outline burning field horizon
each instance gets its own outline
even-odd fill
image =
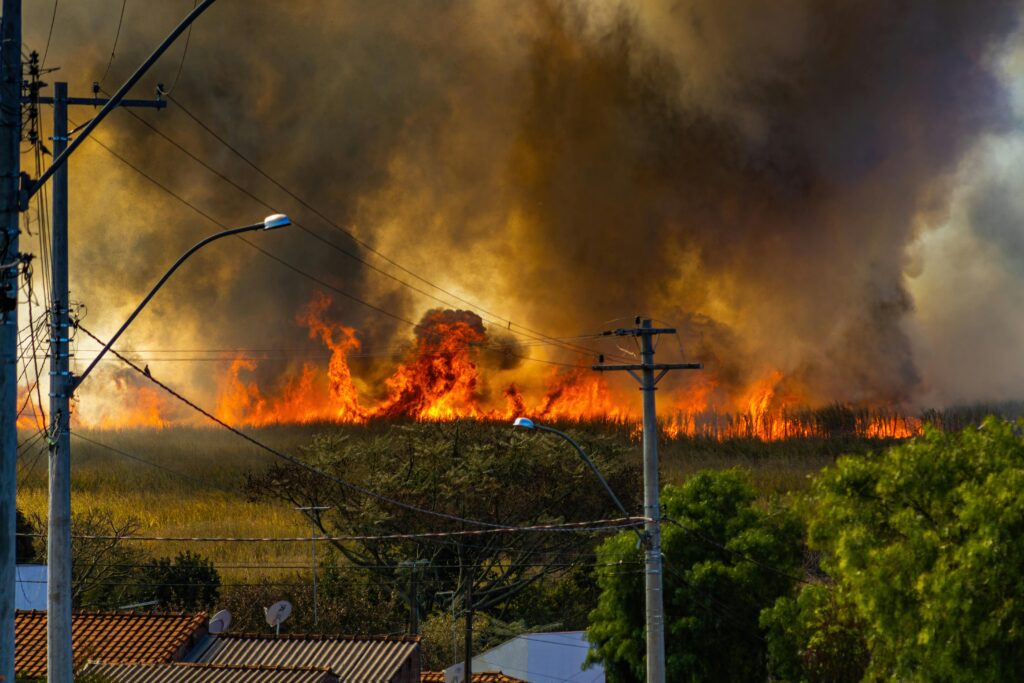
[[[638,422],[641,401],[631,378],[591,372],[598,356],[627,363],[638,349],[598,335],[641,314],[680,331],[660,341],[659,362],[703,362],[704,371],[671,373],[659,383],[658,413],[665,435],[784,439],[846,430],[872,439],[918,434],[929,409],[1023,399],[1024,293],[1024,176],[1024,40],[1018,7],[1000,0],[883,2],[600,0],[447,3],[253,2],[214,5],[190,36],[188,55],[161,60],[138,88],[177,82],[166,111],[113,114],[84,146],[70,170],[71,302],[84,327],[107,339],[175,256],[216,230],[282,211],[293,218],[293,227],[203,249],[171,279],[118,343],[119,351],[224,421],[236,426],[456,419]],[[109,71],[107,86],[123,80],[180,17],[172,2],[133,15],[115,60],[92,39],[119,19],[109,2],[85,0],[61,8],[62,22],[82,38],[56,41],[49,59],[75,94]],[[201,419],[132,370],[110,359],[79,389],[73,417],[79,428],[194,425]],[[21,387],[21,428],[31,428],[46,400],[45,329],[34,337],[39,386]],[[52,10],[30,3],[26,10],[26,50],[46,45]],[[18,313],[22,321],[43,320],[32,294],[47,290],[40,267]],[[79,331],[73,345],[79,371],[97,349]],[[275,60],[245,36],[275,35]],[[25,240],[43,234],[29,221]],[[215,26],[246,26],[237,35]]]
[[[259,381],[260,361],[251,357],[234,358],[216,378],[217,392],[212,413],[236,428],[320,424],[358,425],[379,421],[452,421],[468,419],[507,423],[520,415],[559,424],[605,423],[627,427],[639,434],[639,402],[635,386],[613,381],[591,369],[584,354],[578,364],[552,364],[542,361],[538,370],[513,338],[492,337],[478,315],[467,310],[429,310],[414,330],[414,337],[405,349],[376,364],[386,392],[371,392],[368,381],[353,374],[350,355],[360,352],[359,332],[327,317],[332,300],[319,290],[295,318],[312,340],[323,345],[330,354],[325,364],[308,359],[293,365],[268,385]],[[873,439],[898,439],[917,435],[923,427],[921,419],[902,413],[897,406],[839,404],[811,405],[777,369],[746,386],[726,386],[712,369],[696,371],[691,377],[670,384],[659,396],[659,428],[664,437],[752,438],[770,441],[797,438],[826,438],[839,435]],[[119,376],[113,414],[72,414],[75,427],[97,430],[202,426],[206,418],[187,410],[145,378],[126,373]],[[19,429],[35,429],[38,417],[23,413]],[[525,381],[495,382],[488,376],[506,377],[513,372]]]

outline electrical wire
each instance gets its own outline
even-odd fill
[[[287,462],[316,476],[323,478],[344,488],[385,503],[406,509],[411,511],[465,524],[469,524],[490,529],[508,529],[509,527],[485,521],[466,518],[413,505],[382,495],[364,487],[347,481],[318,469],[296,457],[278,450],[239,430],[226,423],[158,380],[111,347],[110,351],[135,371],[211,421],[261,449]],[[82,325],[78,323],[77,328],[102,346],[106,344]],[[526,527],[519,527],[524,531],[534,530]]]
[[[366,251],[375,255],[396,268],[424,284],[437,290],[477,311],[507,323],[509,331],[513,325],[533,335],[550,340],[556,339],[487,310],[477,304],[454,293],[417,274],[376,249],[348,230],[339,225],[329,217],[268,173],[201,120],[178,100],[172,97],[168,97],[179,109],[216,140],[259,174],[337,231],[343,233]],[[595,356],[599,354],[596,350],[578,345],[570,345],[566,347],[577,352]],[[387,275],[405,286],[411,286],[392,275]]]
[[[140,457],[83,435],[75,430],[70,430],[70,434],[76,438],[134,461],[171,474],[182,478],[185,480],[202,486],[206,486],[207,482],[175,469],[169,468],[149,460]]]
[[[453,308],[458,306],[397,277],[391,273],[375,265],[344,247],[325,238],[299,221],[293,218],[293,225],[312,238],[381,275],[388,278],[418,294],[447,307]],[[125,112],[213,175],[245,196],[271,211],[277,211],[275,207],[222,173],[135,112],[128,109]],[[595,350],[566,342],[564,338],[553,337],[539,333],[529,334],[513,330],[510,325],[507,331],[515,335],[533,341],[565,348],[578,353],[584,352],[591,355],[598,355]],[[496,327],[505,327],[504,323],[511,322],[506,319],[474,306],[478,310],[486,315],[480,317],[483,321]],[[579,335],[574,339],[596,339],[602,335]],[[456,298],[463,303],[472,306],[471,302]],[[342,231],[347,235],[355,239],[348,231]],[[435,286],[437,290],[447,292]],[[356,244],[362,244],[356,239]]]
[[[114,40],[111,50],[110,56],[108,63],[104,72],[98,83],[102,86],[109,72],[115,57],[116,48],[118,43],[127,4],[127,0],[123,0]]]
[[[418,327],[418,323],[355,296],[339,288],[262,248],[244,237],[238,235],[234,237],[240,240],[251,248],[295,273],[326,289],[383,315],[410,326],[414,328]],[[226,230],[228,226],[178,194],[106,145],[94,135],[88,139],[102,148],[163,191],[218,227]],[[576,368],[585,368],[585,365],[546,360],[509,352],[508,355],[523,360],[556,366]]]
[[[41,67],[45,68],[45,65],[52,38],[55,21],[57,15],[59,0],[54,0],[54,5],[46,44],[41,63]]]
[[[159,91],[162,96],[169,96],[173,92],[180,78],[187,55],[193,24],[190,24],[186,36],[181,59],[179,63],[175,78],[170,88],[166,90],[160,89]],[[193,11],[198,4],[198,0],[194,1]]]

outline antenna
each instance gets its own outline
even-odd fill
[[[232,620],[232,616],[229,610],[224,609],[217,612],[210,620],[208,629],[210,634],[219,634],[225,632],[230,627]]]
[[[275,628],[275,635],[279,635],[280,624],[290,617],[292,610],[292,604],[286,600],[282,600],[275,603],[271,606],[265,609],[265,618],[269,626]]]

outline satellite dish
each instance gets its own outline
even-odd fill
[[[286,620],[292,613],[292,604],[286,600],[275,602],[270,608],[265,608],[265,615],[267,624],[272,627],[279,628],[280,624]]]
[[[219,634],[225,632],[230,627],[232,620],[232,615],[226,608],[216,613],[210,620],[208,629],[210,634]]]

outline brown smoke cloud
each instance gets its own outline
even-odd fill
[[[174,97],[338,223],[417,273],[497,314],[557,336],[597,331],[610,319],[644,313],[680,326],[689,359],[704,360],[729,395],[771,369],[807,401],[914,402],[927,384],[907,331],[915,306],[907,288],[908,246],[945,210],[957,166],[981,136],[1007,131],[1015,122],[992,59],[1016,29],[1019,6],[1002,0],[946,1],[676,0],[500,3],[222,2],[197,22]],[[86,145],[72,168],[73,296],[87,302],[94,331],[109,334],[176,254],[215,228],[94,146]],[[168,287],[125,340],[135,348],[321,348],[296,324],[296,314],[318,287],[238,242],[208,249]],[[269,212],[195,164],[121,111],[104,124],[98,136],[160,181],[229,226],[247,223]],[[252,237],[253,241],[328,283],[414,322],[437,304],[294,229]],[[107,1],[62,4],[48,61],[78,94],[104,72],[119,8]],[[350,252],[360,248],[232,156],[174,107],[141,115],[271,204]],[[192,4],[130,2],[107,88],[112,91]],[[331,315],[358,330],[364,349],[382,348],[412,337],[411,327],[335,295]],[[201,364],[167,363],[153,368],[209,396],[216,390],[216,373]],[[27,3],[26,40],[36,50],[45,44],[51,7]],[[140,85],[139,95],[173,81],[181,52],[175,47]],[[979,227],[993,231],[1015,207],[996,197],[979,203]],[[297,363],[286,358],[261,363],[257,372],[268,385]],[[352,365],[368,384],[385,376],[379,361]],[[511,359],[527,353],[510,341],[500,371],[525,371]]]

